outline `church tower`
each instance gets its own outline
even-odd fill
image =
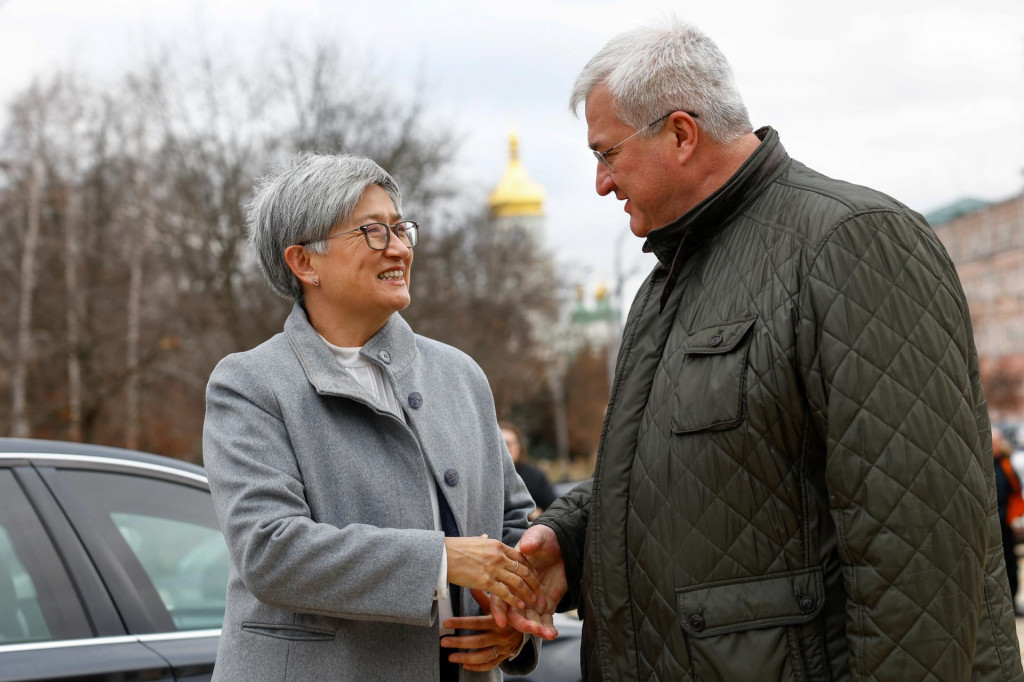
[[[519,158],[518,137],[513,131],[509,137],[509,161],[501,179],[490,195],[488,202],[492,222],[496,227],[511,230],[520,230],[541,247],[544,243],[544,215],[543,204],[545,196],[543,188],[531,178]]]

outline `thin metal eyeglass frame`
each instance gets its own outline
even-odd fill
[[[401,225],[405,225],[405,233],[408,238],[407,242],[398,237],[401,242],[410,249],[414,248],[418,243],[418,223],[414,221],[400,221],[392,226],[381,222],[367,224],[348,231],[333,234],[321,239],[316,239],[299,242],[298,246],[306,246],[313,243],[329,240],[333,238],[362,231],[367,246],[372,250],[383,251],[389,247],[392,233],[397,236],[397,228]],[[385,226],[385,241],[383,246],[377,247],[371,243],[368,229],[377,225]]]
[[[604,152],[594,149],[591,150],[597,160],[610,170],[613,170],[612,163],[608,160],[607,155],[634,137],[645,131],[649,128],[671,116],[676,110],[669,112],[636,131],[625,139],[603,151]],[[693,119],[699,116],[695,113],[686,111]]]

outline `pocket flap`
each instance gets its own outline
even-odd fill
[[[684,343],[682,350],[688,354],[709,354],[726,353],[732,351],[743,338],[758,317],[754,315],[737,321],[723,323],[699,330],[690,335]]]
[[[240,625],[242,630],[251,633],[280,639],[296,641],[323,641],[335,639],[336,631],[332,629],[317,627],[292,624],[279,624],[252,622],[244,622]]]
[[[681,627],[690,636],[700,638],[759,628],[808,622],[820,613],[824,604],[823,572],[820,567],[766,576],[704,584],[676,591],[677,606]]]

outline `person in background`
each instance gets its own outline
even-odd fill
[[[997,500],[1004,558],[1011,597],[1014,601],[1015,615],[1022,615],[1020,608],[1016,606],[1016,597],[1019,585],[1018,578],[1019,567],[1015,549],[1017,543],[1013,524],[1024,515],[1024,500],[1021,482],[1011,463],[1012,450],[1009,443],[999,430],[992,429],[992,447],[993,451]]]
[[[416,682],[499,681],[498,665],[515,674],[530,672],[539,653],[519,632],[495,624],[478,606],[486,592],[522,607],[533,601],[538,584],[523,555],[511,547],[526,529],[534,505],[505,452],[486,376],[464,352],[415,334],[398,313],[410,304],[411,269],[420,226],[403,216],[400,191],[392,177],[370,159],[347,155],[301,154],[262,182],[248,205],[250,247],[271,289],[294,302],[282,332],[252,350],[227,356],[216,366],[208,383],[203,453],[213,499],[231,558],[226,611],[213,679],[219,682],[355,680],[370,679]],[[478,632],[449,637],[458,628],[478,628]]]
[[[529,515],[531,521],[542,513],[557,497],[553,488],[544,471],[526,461],[528,457],[522,432],[513,423],[502,420],[499,424],[504,441],[514,464],[517,474],[522,478],[536,505],[535,510]]]

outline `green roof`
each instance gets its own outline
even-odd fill
[[[571,323],[576,324],[584,324],[599,321],[618,321],[618,311],[614,310],[606,297],[597,302],[594,307],[588,308],[581,300],[577,305],[571,316]]]
[[[975,212],[989,206],[993,203],[975,198],[962,198],[945,206],[925,214],[927,221],[934,227]]]

